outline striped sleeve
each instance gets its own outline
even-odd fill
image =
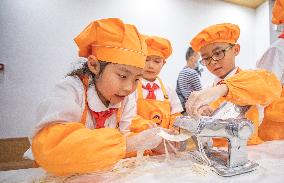
[[[200,79],[198,74],[195,70],[189,69],[183,69],[180,73],[178,77],[178,85],[179,91],[183,96],[183,97],[187,99],[191,92],[194,91],[198,91],[202,89]]]

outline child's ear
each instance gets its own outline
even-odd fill
[[[100,64],[96,57],[94,55],[90,55],[88,58],[87,64],[90,71],[94,73],[95,75],[99,74],[100,70]]]
[[[234,53],[236,57],[239,53],[240,51],[240,45],[239,44],[235,44],[234,47]]]

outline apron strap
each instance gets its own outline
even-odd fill
[[[86,126],[86,120],[88,109],[87,93],[87,89],[89,84],[88,77],[84,76],[80,77],[80,80],[82,81],[84,88],[84,94],[85,104],[81,119],[81,123],[85,126]]]
[[[165,102],[167,100],[168,102],[169,98],[169,97],[167,93],[163,83],[161,79],[159,77],[156,79],[158,79],[161,85],[161,88],[164,96]]]
[[[140,80],[137,85],[137,95],[138,99],[143,99],[143,94],[142,87],[142,83]]]

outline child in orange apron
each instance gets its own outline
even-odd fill
[[[271,73],[264,70],[242,70],[235,66],[235,58],[239,53],[240,49],[240,45],[236,43],[240,34],[240,30],[238,26],[230,23],[224,23],[210,26],[204,29],[192,39],[191,44],[194,50],[201,53],[202,60],[201,63],[206,66],[209,71],[216,76],[216,78],[213,87],[194,92],[190,96],[186,105],[188,114],[192,116],[208,115],[225,101],[231,102],[241,106],[251,106],[244,116],[249,119],[254,123],[255,129],[254,133],[247,143],[250,144],[258,144],[263,142],[259,136],[259,126],[262,121],[264,113],[264,108],[270,104],[273,101],[279,98],[281,93],[281,84],[274,74]],[[225,141],[222,139],[215,139],[214,144],[220,146],[225,145]]]
[[[67,77],[57,84],[51,95],[40,104],[37,117],[38,124],[35,129],[32,139],[32,151],[35,159],[38,164],[47,171],[56,175],[67,175],[77,173],[88,173],[108,169],[112,167],[116,162],[125,157],[127,152],[135,151],[137,146],[142,144],[143,140],[138,141],[142,134],[146,138],[153,141],[156,140],[156,144],[152,144],[153,148],[161,143],[161,138],[154,133],[135,134],[128,137],[129,127],[132,119],[136,112],[136,108],[135,99],[132,99],[130,94],[135,91],[136,87],[141,76],[145,63],[147,52],[146,44],[144,39],[133,25],[125,24],[119,19],[113,18],[94,21],[90,24],[74,39],[79,48],[79,56],[87,58],[87,62],[80,68],[69,73]]]
[[[281,98],[274,101],[265,109],[265,113],[263,121],[260,127],[260,137],[266,141],[271,140],[284,139],[284,29],[278,38],[264,54],[257,64],[257,68],[265,69],[274,73],[275,73],[278,78],[281,82],[282,86],[282,91]],[[276,0],[272,12],[272,23],[278,25],[284,25],[284,0]]]
[[[180,116],[183,109],[181,105],[178,97],[175,91],[169,87],[166,86],[158,76],[165,63],[167,58],[171,55],[172,51],[171,43],[166,39],[160,37],[152,36],[145,36],[147,46],[148,54],[145,67],[143,71],[143,79],[138,84],[137,89],[135,93],[137,101],[137,116],[133,119],[130,130],[134,132],[139,132],[154,126],[159,126],[168,129],[172,128],[173,122],[176,116]]]

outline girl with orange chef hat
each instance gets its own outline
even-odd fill
[[[81,68],[69,73],[67,77],[57,84],[54,89],[51,96],[49,97],[40,104],[37,118],[38,124],[35,129],[32,139],[32,151],[37,163],[47,171],[56,175],[67,175],[77,173],[88,173],[108,169],[121,159],[125,157],[128,152],[132,152],[138,150],[140,146],[144,144],[145,137],[153,143],[149,146],[143,148],[154,148],[160,144],[162,140],[153,129],[137,134],[133,134],[129,135],[129,128],[132,119],[136,111],[135,98],[132,99],[130,94],[135,91],[137,85],[142,73],[144,67],[147,54],[146,44],[144,39],[133,25],[125,24],[119,19],[113,18],[97,20],[91,23],[74,39],[79,48],[79,56],[87,58],[87,62]]]

